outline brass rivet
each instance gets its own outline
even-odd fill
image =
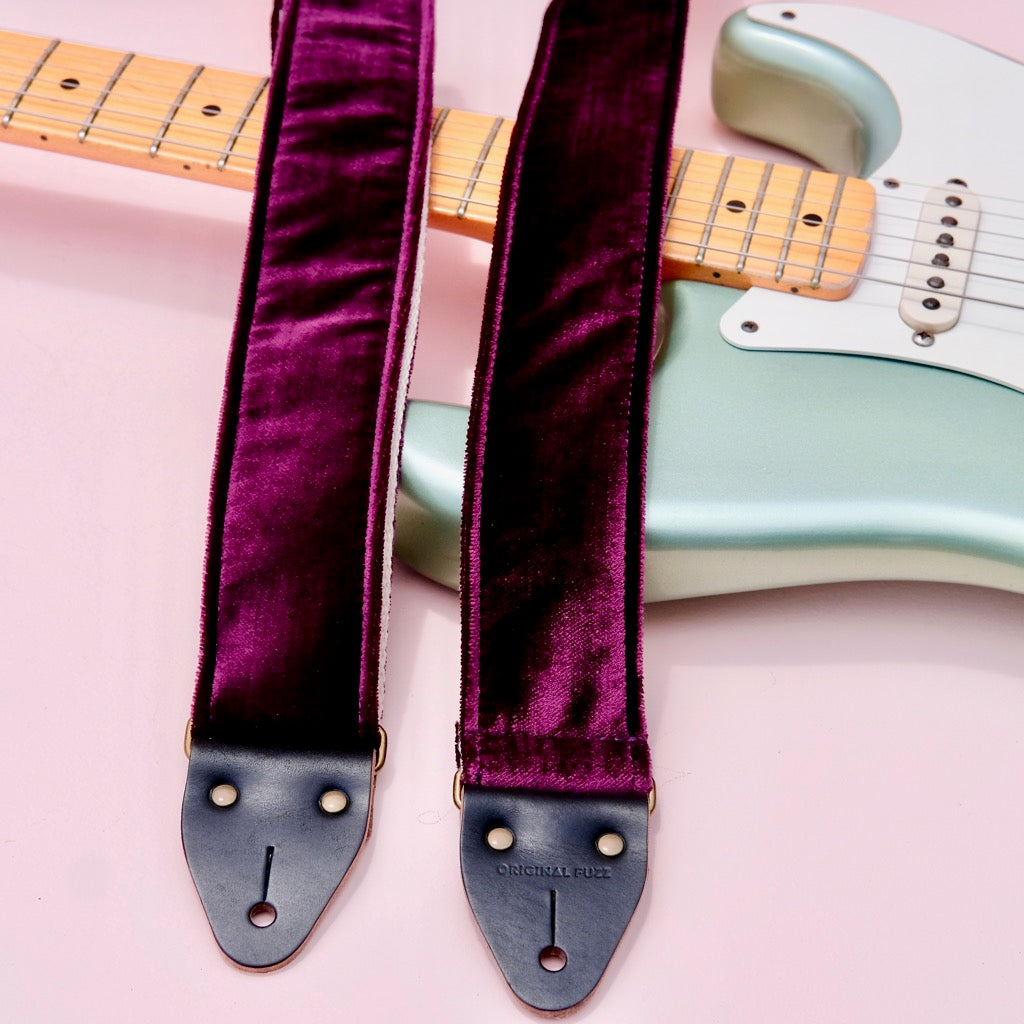
[[[597,840],[595,845],[599,853],[606,857],[612,858],[621,855],[625,848],[625,842],[622,836],[613,832],[608,832],[601,835]]]
[[[506,851],[512,847],[515,841],[514,833],[508,827],[498,826],[489,830],[486,837],[486,842],[491,849],[500,852]]]
[[[223,783],[214,787],[210,790],[209,797],[210,801],[216,806],[222,808],[231,807],[238,799],[239,794],[236,787],[227,783]]]
[[[325,813],[333,815],[341,813],[347,808],[349,801],[346,793],[339,789],[332,789],[324,792],[319,799],[319,806]]]

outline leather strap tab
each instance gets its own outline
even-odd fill
[[[192,718],[194,738],[182,822],[186,855],[218,941],[228,955],[244,966],[268,967],[289,958],[301,944],[366,837],[378,735],[378,693],[386,641],[399,442],[417,318],[431,109],[432,7],[430,0],[282,0],[276,20],[274,60],[244,275],[229,364],[211,502],[200,661]],[[319,795],[332,788],[345,793],[345,811],[318,810]],[[217,787],[230,787],[237,796],[223,807],[210,797]]]
[[[263,970],[284,963],[301,947],[354,860],[369,829],[375,758],[374,754],[287,753],[198,741],[193,745],[182,811],[182,837],[187,861],[216,940],[227,956],[241,966]]]
[[[539,1011],[560,1011],[581,1002],[595,989],[631,918],[643,890],[647,869],[648,801],[640,798],[563,797],[502,790],[467,789],[464,795],[461,858],[463,877],[472,910],[507,982],[521,1000]]]

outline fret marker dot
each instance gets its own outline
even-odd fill
[[[608,832],[603,834],[597,839],[595,844],[598,851],[602,856],[609,858],[613,858],[621,855],[625,848],[625,842],[622,836],[614,832]]]
[[[506,851],[514,845],[515,839],[514,833],[506,827],[500,826],[489,829],[486,837],[487,845],[493,850],[500,852]]]
[[[347,807],[349,803],[349,799],[344,791],[337,789],[332,789],[324,792],[320,797],[318,802],[321,809],[324,813],[332,815],[338,814],[344,811]]]
[[[214,117],[222,112],[222,108],[216,104],[209,104],[202,107],[202,113],[208,117]]]
[[[210,790],[209,797],[211,803],[218,807],[223,808],[232,806],[238,799],[239,794],[236,787],[227,783],[223,783],[214,787]]]
[[[67,90],[74,90],[80,86],[80,81],[72,77],[69,77],[64,79],[59,83],[61,88]]]
[[[742,212],[746,209],[746,205],[743,201],[734,199],[727,202],[725,205],[731,212],[738,213]]]
[[[804,224],[809,227],[820,227],[823,223],[822,219],[819,215],[812,213],[804,215],[801,219]]]

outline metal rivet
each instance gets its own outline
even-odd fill
[[[958,226],[958,219],[955,217],[950,215],[946,215],[941,218],[940,222],[943,226],[950,227],[954,227]]]
[[[349,803],[349,799],[346,793],[339,789],[330,789],[321,794],[318,802],[321,810],[328,814],[334,815],[343,812],[347,807]]]
[[[892,178],[888,178],[883,181],[884,186],[889,189],[896,189],[900,187],[900,182],[896,179]]]
[[[963,187],[967,187],[967,183],[963,179],[957,178],[952,178],[947,180],[947,184],[956,185]]]
[[[925,309],[932,311],[939,309],[941,304],[940,304],[939,300],[932,297],[930,297],[923,300],[922,304]]]
[[[621,855],[625,848],[625,842],[622,836],[614,832],[608,832],[603,834],[597,839],[595,844],[599,853],[606,857],[611,858]]]
[[[913,338],[913,342],[920,347],[928,347],[934,344],[935,339],[933,335],[927,332],[915,332]]]
[[[944,279],[938,276],[933,276],[927,279],[927,284],[934,289],[940,289],[945,287],[945,283]]]
[[[236,787],[227,783],[222,783],[214,787],[210,790],[209,797],[211,803],[218,807],[224,808],[229,807],[235,803],[238,799],[239,794]]]
[[[506,851],[512,847],[515,841],[514,833],[509,828],[501,826],[496,826],[488,831],[486,838],[486,842],[491,849],[500,852]]]
[[[759,323],[748,320],[741,323],[741,330],[747,333],[756,333],[759,329]]]
[[[954,243],[954,238],[950,233],[944,232],[939,235],[936,240],[936,243],[944,247],[951,247]]]
[[[950,267],[950,259],[948,255],[944,253],[938,253],[931,260],[932,265],[943,267]]]
[[[948,195],[945,200],[946,204],[951,207],[958,207],[962,205],[962,200],[959,196],[953,195]]]

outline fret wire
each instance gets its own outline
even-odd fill
[[[697,254],[696,261],[697,265],[702,265],[704,261],[706,250],[714,224],[714,219],[719,211],[728,176],[731,172],[734,162],[734,158],[730,156],[726,160],[720,173],[715,194],[710,207],[711,216],[705,224],[702,242]]]
[[[149,149],[149,155],[154,158],[172,122],[195,82],[204,69],[203,65],[197,65],[181,90],[163,122],[159,131]]]
[[[454,153],[440,149],[434,149],[433,154],[446,160],[472,162],[474,157]],[[756,197],[757,189],[753,187],[740,186],[734,185],[729,190],[731,194]],[[852,202],[844,205],[844,209],[851,212],[872,212],[877,209],[875,204],[867,206]],[[433,169],[432,174],[456,178],[463,181],[475,180],[468,175]],[[691,178],[685,183],[689,186],[710,186],[715,185],[716,181],[702,178],[698,179]],[[480,161],[481,167],[503,168],[505,164],[495,161]],[[441,143],[451,141],[462,141],[478,145],[480,140],[460,139],[453,139],[446,134]],[[836,177],[830,173],[821,171],[820,174],[825,175],[829,178]],[[913,199],[904,201],[914,203]],[[902,218],[911,219],[916,222],[917,218]],[[686,151],[675,150],[677,153]],[[915,204],[920,206],[919,202]]]
[[[49,69],[65,70],[73,72],[82,71],[79,66],[57,61],[44,61]],[[1002,201],[1024,205],[1024,200],[984,194],[975,193],[979,198],[996,199]],[[8,50],[0,52],[0,59],[21,59],[23,54]],[[929,189],[935,186],[916,182],[902,181],[901,184],[924,189]],[[236,101],[239,97],[210,92],[211,98]],[[153,59],[170,67],[182,66],[180,61],[159,61],[159,57]],[[166,83],[140,80],[138,84],[165,87]],[[889,198],[904,202],[920,202],[911,198],[893,195]],[[96,47],[84,47],[99,54],[115,52]],[[11,74],[0,69],[0,78],[14,78]],[[237,72],[242,77],[255,80],[256,76],[243,72]],[[496,150],[508,149],[503,145],[497,142],[492,148]],[[880,183],[882,179],[872,178],[867,180]],[[40,82],[52,82],[44,76]],[[476,140],[461,139],[458,141],[476,142]],[[18,33],[5,33],[9,35],[21,37]],[[15,95],[23,95],[23,90],[19,90]],[[59,84],[59,80],[52,80],[53,84]],[[255,138],[251,136],[240,136],[244,138]],[[496,166],[503,166],[492,162]]]
[[[217,169],[222,171],[232,153],[233,149],[243,130],[249,117],[269,83],[269,77],[264,77],[253,92],[243,112],[239,118],[231,135],[217,163]]]
[[[472,174],[477,181],[479,173],[482,168],[482,162],[489,155],[491,147],[498,132],[504,122],[503,117],[496,117],[480,151],[480,156]],[[456,216],[461,219],[465,216],[470,198],[475,187],[475,181],[471,179],[466,190],[461,203],[456,212]]]
[[[97,102],[101,105],[104,113],[144,122],[163,123],[165,116],[139,112],[106,105],[105,101],[111,94],[109,90],[104,90],[99,93]],[[60,104],[63,107],[73,107],[91,111],[96,105],[70,98],[40,97],[41,102]],[[230,133],[211,124],[194,123],[188,126],[189,130],[224,136]],[[81,120],[63,119],[26,108],[25,113],[35,117],[44,118],[80,125],[85,123]],[[203,108],[183,102],[177,112],[202,112]],[[241,134],[240,139],[258,144],[262,135]],[[163,107],[165,102],[142,97],[142,101]],[[14,95],[22,97],[26,94],[20,91]],[[144,135],[148,139],[152,139],[153,135]],[[262,120],[254,123],[262,125]],[[215,151],[222,152],[219,146]],[[113,132],[117,129],[105,129]],[[167,88],[165,83],[160,88]]]
[[[737,261],[736,272],[742,274],[749,254],[749,248],[755,234],[754,226],[761,212],[763,201],[766,196],[767,186],[775,166],[771,161],[765,164],[754,203],[752,205],[750,214],[745,232],[743,245]]]
[[[81,121],[28,112],[34,119],[80,127]],[[103,128],[105,133],[151,142],[152,136],[120,129]],[[171,141],[175,148],[179,146],[191,152],[220,154],[222,149],[194,144],[184,144]],[[986,255],[997,259],[1015,262],[1024,262],[1021,258],[1008,256],[1006,254],[975,249],[975,255]],[[680,224],[691,224],[704,225],[704,221],[672,214],[666,220]],[[431,199],[463,202],[464,195],[455,195],[432,191]],[[498,203],[480,199],[470,199],[468,205],[473,205],[488,209],[496,209]],[[905,241],[913,241],[909,237],[885,232],[871,231],[873,237],[882,237]],[[254,165],[257,158],[254,154],[233,154],[235,160],[245,160]],[[971,275],[1017,283],[1014,279],[1003,278],[998,275],[979,275],[975,270]],[[833,252],[858,253],[862,251],[831,246]],[[1003,235],[989,230],[981,233],[996,237],[1018,237],[1010,234]],[[678,246],[693,244],[667,238],[667,244]],[[761,237],[779,239],[786,236],[770,235],[764,232],[757,232]],[[859,208],[850,206],[845,208],[855,210]],[[916,224],[916,218],[909,218]],[[850,230],[871,230],[866,228]],[[733,250],[721,250],[729,252]]]
[[[78,129],[83,122],[76,119],[62,118],[55,115],[44,114],[28,110],[23,113],[37,120],[72,126]],[[101,125],[93,127],[106,133],[127,138],[140,139],[150,144],[153,140],[153,135],[140,132],[133,132],[126,129],[110,128]],[[192,152],[222,154],[222,147],[212,147],[194,143],[184,143],[172,139],[167,143],[174,146],[179,146]],[[255,163],[257,156],[253,154],[235,153],[235,159],[246,159]]]
[[[61,70],[76,74],[91,75],[97,73],[89,69],[84,69],[80,66],[65,64],[54,61],[47,61],[46,70]],[[169,87],[166,81],[161,82],[150,78],[137,78],[134,83],[139,86],[160,89]],[[230,94],[211,90],[206,94],[212,99],[224,100],[226,102],[237,102],[240,97],[236,94]],[[190,66],[180,61],[163,61],[158,58],[147,58],[176,71]],[[40,83],[48,85],[59,86],[63,79],[45,75],[39,78]],[[258,81],[258,76],[245,72],[228,72],[239,76],[247,83]],[[15,80],[17,76],[0,66],[0,79]],[[143,102],[160,102],[143,95],[136,98]],[[18,55],[7,54],[11,58],[20,59]],[[0,53],[0,61],[5,57]]]
[[[9,126],[14,113],[26,93],[52,53],[60,43],[60,39],[53,39],[46,48],[23,83],[20,89],[12,98],[12,102],[0,122],[0,126],[5,128]]]
[[[451,111],[451,108],[445,106],[437,115],[432,126],[431,135],[431,145],[435,143],[444,123]]]
[[[797,193],[792,205],[793,212],[790,217],[786,235],[783,239],[783,244],[775,274],[776,283],[780,281],[784,272],[787,257],[793,241],[793,232],[796,226],[799,210],[799,206],[802,201],[811,172],[805,168],[801,175]]]
[[[128,53],[123,58],[109,80],[105,88],[99,95],[77,135],[79,143],[84,142],[90,128],[113,88],[135,55],[134,53]]]
[[[818,266],[812,279],[812,287],[816,287],[820,284],[821,276],[825,269],[824,263],[827,258],[828,252],[842,193],[847,179],[847,175],[840,175],[838,178],[821,244]]]
[[[891,285],[901,288],[905,287],[905,277],[894,280],[874,276],[859,272],[827,271],[826,272],[841,278]],[[1024,286],[1024,280],[1001,275],[986,274],[969,271],[967,281],[990,281],[1003,284]],[[913,266],[929,266],[931,264],[908,260],[900,257],[877,253],[871,255],[874,260],[896,263],[902,268]],[[1004,306],[1008,308],[1024,310],[1024,305],[1011,304],[996,300],[989,300],[965,293],[963,297],[975,301]],[[791,261],[787,261],[787,266],[793,269],[813,271],[816,264]],[[709,246],[709,251],[726,256],[735,256],[738,252],[733,248]],[[677,242],[672,244],[692,247],[694,243],[681,243]],[[1023,262],[1017,258],[1006,257],[1013,262]]]
[[[666,205],[666,216],[662,236],[664,241],[667,233],[681,184],[688,168],[693,154],[691,150],[685,150],[681,158]]]
[[[1024,257],[1013,256],[1003,253],[975,249],[971,253],[976,256],[985,256],[993,259],[1011,263],[1024,264]],[[873,238],[886,238],[905,243],[912,243],[916,240],[911,236],[888,234],[871,230],[867,228],[847,228],[846,230],[857,231],[868,234]],[[927,261],[915,261],[902,257],[890,256],[879,253],[871,253],[872,258],[894,260],[905,266],[930,267],[931,263]],[[1024,284],[1015,278],[971,270],[969,275],[981,279],[987,279],[1013,284]],[[761,230],[754,233],[761,239],[784,242],[796,240],[790,235],[773,233]],[[830,245],[830,251],[834,253],[861,256],[865,255],[865,250],[846,246]],[[688,247],[695,248],[697,243],[683,239],[667,238],[664,244],[683,248]],[[676,222],[697,226],[706,225],[706,220],[675,217]],[[737,255],[738,251],[732,249],[709,247],[709,251],[727,254]],[[789,266],[804,266],[808,269],[814,269],[814,265],[803,265],[787,261]],[[754,258],[769,259],[755,256]]]

